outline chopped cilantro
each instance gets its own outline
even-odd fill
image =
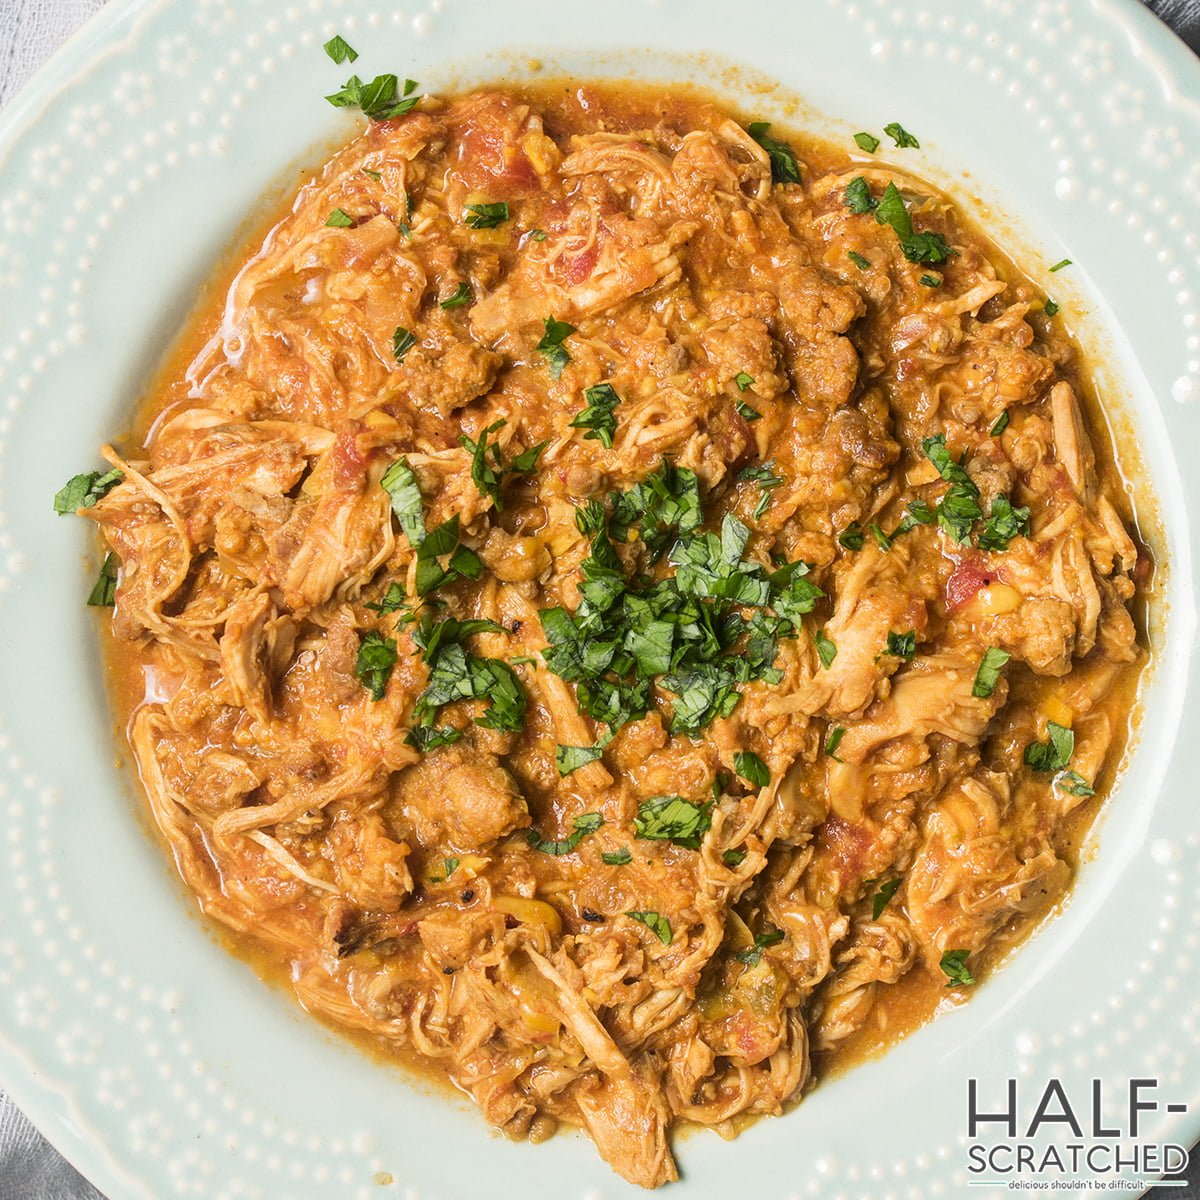
[[[440,306],[444,311],[472,304],[474,300],[474,295],[470,284],[462,280],[451,295],[444,300],[440,301]]]
[[[112,469],[104,473],[96,471],[74,475],[54,496],[54,511],[59,515],[63,515],[92,507],[97,503],[124,479],[124,473],[118,469]]]
[[[920,148],[920,142],[897,122],[892,122],[884,126],[884,131],[894,142],[897,148]]]
[[[864,542],[864,533],[858,521],[852,521],[838,537],[838,541],[844,548],[854,551],[862,550]]]
[[[878,148],[880,144],[880,140],[868,132],[864,131],[860,131],[853,135],[853,139],[857,146],[866,153],[873,154]]]
[[[1055,316],[1060,310],[1060,306],[1053,299],[1047,298],[1043,308],[1044,313],[1049,317]]]
[[[770,781],[770,771],[766,764],[756,753],[749,751],[737,751],[734,757],[734,767],[737,774],[753,786],[761,788],[767,786]]]
[[[1026,507],[1014,507],[1008,496],[1001,494],[993,500],[989,514],[978,540],[979,547],[986,551],[1003,551],[1007,549],[1010,541],[1016,537],[1027,537],[1030,531],[1030,510]]]
[[[844,197],[845,205],[854,214],[864,214],[877,208],[879,202],[874,199],[871,193],[869,185],[864,177],[858,176],[851,180],[845,190]]]
[[[613,852],[602,852],[601,858],[606,865],[615,866],[619,866],[628,865],[632,860],[630,849],[623,847]]]
[[[419,102],[420,96],[412,95],[417,85],[411,80],[405,80],[403,99],[399,94],[399,87],[396,75],[388,73],[377,76],[367,84],[356,75],[351,76],[339,92],[326,96],[327,102],[336,107],[359,107],[370,120],[377,121],[392,119],[410,111]]]
[[[488,444],[488,437],[503,428],[507,423],[503,418],[482,429],[477,442],[466,434],[460,435],[460,442],[472,454],[471,478],[480,493],[492,499],[497,511],[503,511],[503,483],[509,475],[528,475],[536,469],[537,461],[548,442],[542,442],[528,448],[505,465],[497,443]]]
[[[1049,271],[1053,273],[1057,272],[1066,267],[1072,264],[1072,260],[1068,258],[1064,258],[1050,267]]]
[[[823,668],[828,670],[837,656],[837,645],[827,637],[823,631],[818,631],[814,636],[814,643],[816,647],[819,659]]]
[[[753,946],[739,952],[734,955],[735,960],[752,967],[757,966],[761,960],[763,950],[783,940],[785,934],[780,930],[771,930],[755,934]]]
[[[1072,770],[1065,770],[1058,773],[1052,782],[1056,789],[1077,797],[1088,797],[1095,794],[1094,790],[1081,775]]]
[[[694,850],[698,849],[704,833],[710,828],[712,803],[696,805],[678,795],[654,796],[640,803],[634,825],[636,838],[648,840],[668,840],[677,845]]]
[[[966,963],[971,951],[964,949],[944,951],[939,965],[949,980],[947,987],[974,985],[976,980]]]
[[[584,397],[588,405],[568,423],[574,428],[582,428],[588,430],[584,435],[584,440],[599,440],[605,448],[611,448],[617,425],[615,410],[620,401],[620,397],[610,383],[601,383],[585,389]]]
[[[415,344],[417,340],[414,333],[399,325],[394,332],[392,346],[393,356],[398,363],[402,361]]]
[[[839,725],[834,727],[830,730],[823,748],[823,753],[836,761],[841,761],[837,756],[837,751],[846,732],[845,727]]]
[[[871,267],[871,262],[862,255],[854,251],[848,251],[848,257],[859,270],[865,270]]]
[[[558,840],[546,840],[534,829],[530,829],[526,834],[529,845],[536,851],[554,856],[559,856],[573,852],[578,846],[584,837],[598,830],[604,822],[602,814],[595,812],[582,814],[574,819],[573,831],[567,838]]]
[[[342,209],[339,207],[333,210],[329,215],[325,223],[326,227],[347,228],[352,227],[355,223],[354,219],[350,216]]]
[[[872,898],[872,920],[878,920],[882,913],[896,893],[901,885],[902,879],[898,877],[888,881],[880,883]]]
[[[112,607],[115,603],[118,570],[120,561],[115,553],[109,552],[105,556],[98,573],[97,579],[86,600],[86,605],[94,607]]]
[[[997,418],[989,430],[989,437],[999,437],[1008,427],[1010,423],[1010,416],[1009,412],[1006,408]]]
[[[906,661],[911,661],[915,655],[916,649],[916,635],[915,630],[910,630],[904,633],[888,632],[885,653],[889,656],[896,657]]]
[[[1024,762],[1038,773],[1057,772],[1067,768],[1074,749],[1074,735],[1073,730],[1050,720],[1047,725],[1047,742],[1033,742],[1027,745],[1024,752]]]
[[[372,700],[378,702],[384,698],[387,682],[397,661],[396,639],[386,638],[373,629],[362,636],[354,669],[356,677],[370,692]]]
[[[509,208],[507,202],[498,202],[467,204],[464,209],[467,214],[464,219],[467,226],[475,230],[486,230],[495,228],[509,219]]]
[[[571,361],[571,357],[564,344],[566,338],[576,332],[576,327],[551,316],[544,319],[544,334],[536,347],[537,352],[543,354],[547,360],[552,378],[556,380],[560,378],[566,365]]]
[[[358,53],[341,35],[336,35],[323,44],[324,51],[335,64],[342,64],[348,61],[353,62],[357,59]]]
[[[646,926],[665,945],[670,945],[673,936],[670,921],[657,912],[649,910],[642,911],[632,910],[624,914],[632,919]]]
[[[766,152],[770,161],[772,181],[783,184],[799,184],[801,180],[800,168],[794,153],[788,144],[769,137],[767,132],[770,128],[770,122],[753,122],[747,128],[747,132]]]
[[[1008,652],[996,647],[988,647],[985,651],[977,671],[972,690],[972,696],[979,698],[988,698],[992,695],[1001,673],[1011,656]]]

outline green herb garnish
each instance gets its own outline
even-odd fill
[[[1061,771],[1067,767],[1074,749],[1074,735],[1073,730],[1050,720],[1047,725],[1047,742],[1034,742],[1027,745],[1024,752],[1024,762],[1035,771],[1041,773]]]
[[[354,670],[357,678],[370,692],[373,701],[378,702],[384,698],[387,683],[398,658],[395,639],[386,637],[373,630],[363,635],[357,656]]]
[[[755,934],[753,946],[739,952],[734,955],[735,960],[751,967],[757,966],[761,960],[764,949],[783,940],[784,932],[776,929]]]
[[[866,153],[873,154],[878,148],[880,144],[880,140],[868,132],[864,131],[860,131],[853,135],[853,139],[857,146]]]
[[[53,503],[55,511],[59,516],[74,513],[81,509],[91,508],[110,491],[124,480],[124,472],[115,468],[105,472],[91,472],[74,475],[55,495]]]
[[[959,986],[970,986],[975,984],[975,978],[966,964],[971,951],[964,949],[944,951],[940,963],[941,968],[950,980],[946,987]]]
[[[401,98],[397,76],[389,73],[377,76],[366,84],[356,75],[351,76],[339,92],[326,96],[327,102],[336,107],[358,107],[372,121],[388,120],[408,112],[419,102],[420,97],[412,94],[417,87],[414,81],[406,80]]]
[[[996,647],[987,647],[978,668],[971,694],[978,698],[988,698],[992,695],[1001,673],[1011,656],[1008,652]]]
[[[770,781],[770,771],[766,764],[756,753],[749,751],[737,751],[734,757],[734,769],[738,775],[752,785],[759,788],[767,786]]]
[[[335,64],[342,64],[348,61],[353,62],[358,58],[358,52],[338,34],[323,44],[324,51]]]
[[[794,153],[789,145],[768,136],[767,132],[771,127],[769,122],[753,122],[747,128],[747,132],[767,153],[770,161],[772,181],[783,184],[799,184],[801,180],[800,169]]]
[[[587,429],[583,440],[599,440],[605,448],[611,448],[617,425],[615,410],[620,401],[620,397],[610,383],[601,383],[585,389],[584,395],[587,405],[569,424],[574,428]]]
[[[95,607],[112,607],[115,603],[118,570],[120,561],[115,553],[108,552],[102,563],[96,581],[87,598],[86,605]]]
[[[465,205],[465,211],[468,215],[464,219],[467,226],[475,230],[486,230],[495,228],[509,219],[509,208],[507,202],[497,202],[470,204]]]
[[[572,359],[564,344],[566,338],[576,332],[576,327],[551,316],[544,319],[544,334],[536,347],[537,351],[545,356],[549,365],[551,377],[556,380],[560,378],[565,367]]]
[[[920,142],[897,122],[892,122],[884,126],[884,131],[894,142],[897,148],[920,148]]]
[[[596,832],[604,822],[603,817],[599,812],[590,812],[576,817],[573,824],[573,831],[567,838],[558,840],[545,840],[534,828],[527,831],[527,842],[536,851],[554,856],[560,856],[573,852],[586,835]]]
[[[446,299],[440,302],[440,306],[444,311],[468,305],[474,301],[474,295],[471,286],[465,281],[460,281],[454,292]]]
[[[642,911],[631,910],[624,914],[630,918],[646,926],[651,932],[655,934],[664,945],[670,945],[673,935],[669,920],[658,913],[650,910]]]

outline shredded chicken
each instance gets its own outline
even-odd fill
[[[930,1013],[932,993],[958,996],[1067,889],[1081,810],[1113,776],[1143,659],[1131,608],[1149,569],[1071,342],[1043,312],[1036,289],[920,181],[795,138],[796,168],[709,100],[582,85],[531,96],[491,91],[437,101],[371,127],[334,156],[240,269],[196,356],[144,413],[145,446],[106,456],[121,479],[88,508],[118,566],[111,634],[133,748],[153,815],[207,913],[267,948],[309,1009],[438,1066],[506,1135],[542,1140],[560,1121],[584,1127],[618,1173],[648,1188],[677,1178],[670,1129],[683,1119],[733,1134],[737,1117],[781,1112],[836,1055],[880,1044]],[[916,230],[945,253],[921,264],[891,226],[845,201],[857,175],[874,201],[896,180]]]

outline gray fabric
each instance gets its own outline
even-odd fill
[[[0,0],[0,105],[6,103],[47,56],[89,16],[101,7],[104,0]],[[0,1090],[0,1200],[105,1200],[46,1143],[4,1094]],[[1165,20],[1200,54],[1200,0],[1143,0],[1149,7]],[[1148,1200],[1200,1200],[1200,1154],[1195,1154],[1188,1173],[1189,1185],[1182,1189],[1155,1188],[1147,1196]]]

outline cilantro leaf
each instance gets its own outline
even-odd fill
[[[838,537],[838,541],[844,548],[854,551],[862,550],[864,542],[864,535],[859,522],[853,521]]]
[[[734,757],[734,767],[737,774],[753,786],[760,788],[767,786],[770,781],[770,771],[766,764],[756,753],[749,751],[737,751]]]
[[[339,207],[332,210],[325,223],[326,227],[348,228],[353,227],[355,223],[354,219],[350,216],[342,209]]]
[[[846,206],[853,214],[864,214],[877,208],[879,203],[872,195],[867,181],[862,175],[852,179],[847,186],[844,193],[844,201]]]
[[[583,440],[599,440],[606,449],[612,447],[617,424],[615,410],[620,401],[620,397],[610,383],[601,383],[585,389],[584,397],[588,405],[568,423],[571,427],[587,429]]]
[[[755,934],[753,946],[739,952],[734,955],[735,960],[752,967],[757,966],[761,960],[763,949],[782,941],[785,935],[782,930],[771,930]]]
[[[865,270],[871,267],[871,262],[862,255],[854,251],[848,251],[848,257],[859,270]]]
[[[542,442],[525,450],[506,465],[503,463],[498,445],[488,443],[488,437],[505,426],[506,420],[500,419],[483,429],[477,442],[465,434],[460,435],[460,443],[472,453],[471,478],[480,493],[491,498],[497,511],[503,511],[503,484],[506,477],[514,474],[527,475],[536,469],[537,460],[548,442]]]
[[[419,96],[411,95],[416,86],[412,81],[406,81],[403,99],[399,94],[397,76],[389,73],[377,76],[366,84],[356,75],[352,75],[338,92],[325,97],[333,107],[358,107],[370,120],[377,121],[392,119],[410,111],[420,100]]]
[[[378,702],[384,698],[387,682],[397,661],[396,639],[386,638],[377,631],[372,630],[363,635],[357,655],[354,671],[357,678],[370,691],[372,700]]]
[[[391,581],[381,599],[377,602],[364,602],[364,606],[382,615],[390,614],[401,610],[406,607],[407,598],[404,585],[398,581]]]
[[[606,865],[615,866],[619,866],[628,865],[632,860],[632,855],[628,848],[624,847],[612,852],[602,852],[601,856],[602,860]]]
[[[1006,551],[1010,541],[1017,537],[1028,537],[1030,530],[1030,511],[1028,507],[1014,507],[1007,495],[999,495],[993,500],[988,518],[980,535],[978,543],[981,549],[988,551]]]
[[[654,796],[640,803],[634,825],[636,838],[648,840],[668,840],[677,845],[694,850],[698,849],[703,835],[710,827],[712,802],[696,805],[678,795]]]
[[[999,416],[990,428],[989,433],[989,437],[999,437],[1008,427],[1010,423],[1010,416],[1009,412],[1006,408]]]
[[[885,654],[907,661],[911,661],[915,655],[916,647],[916,635],[915,630],[910,630],[905,633],[888,632]]]
[[[560,378],[565,367],[572,359],[564,344],[566,338],[577,331],[575,326],[551,316],[544,319],[544,335],[534,349],[545,356],[549,365],[551,377],[556,380]]]
[[[1024,763],[1039,773],[1055,772],[1065,769],[1068,765],[1074,749],[1074,735],[1073,730],[1050,720],[1047,725],[1047,742],[1033,742],[1027,745],[1024,752]]]
[[[75,475],[54,496],[54,511],[59,515],[64,515],[92,507],[97,503],[124,479],[124,473],[118,469],[112,469],[107,472],[94,471]]]
[[[920,148],[920,142],[897,122],[892,122],[884,126],[884,131],[894,142],[897,148]]]
[[[771,123],[762,121],[749,124],[746,131],[767,153],[770,161],[772,181],[783,184],[799,184],[801,180],[800,168],[794,153],[788,144],[769,137],[767,133]]]
[[[422,499],[415,477],[406,459],[400,457],[390,466],[381,479],[381,485],[390,497],[392,510],[411,546],[415,549],[421,545],[426,536]]]
[[[976,980],[966,963],[971,951],[964,949],[944,951],[939,965],[949,980],[947,987],[975,985]]]
[[[992,696],[1001,673],[1011,656],[1008,652],[996,647],[987,647],[977,670],[971,694],[978,698],[987,698]]]
[[[509,207],[507,202],[499,202],[465,204],[465,211],[468,215],[464,219],[467,226],[475,230],[485,230],[492,229],[509,220]]]
[[[393,356],[398,363],[402,361],[407,354],[416,343],[417,339],[413,333],[402,326],[398,326],[394,331],[392,345]]]
[[[340,65],[348,61],[353,62],[357,59],[358,55],[357,51],[339,35],[336,35],[323,44],[324,51],[333,62]]]
[[[877,150],[880,144],[880,140],[868,132],[861,131],[853,135],[853,139],[857,146],[865,152],[872,154]]]
[[[836,761],[841,761],[837,756],[837,750],[846,732],[845,727],[839,725],[834,727],[830,730],[823,748],[823,753]]]
[[[566,839],[546,840],[534,829],[527,831],[527,842],[536,851],[554,856],[559,856],[573,852],[586,835],[596,832],[604,822],[603,816],[597,812],[589,812],[576,817],[573,824],[573,831]]]
[[[891,880],[881,883],[874,894],[872,901],[872,919],[877,921],[886,907],[901,885],[902,879],[898,877]]]
[[[1094,788],[1090,786],[1082,776],[1073,770],[1065,770],[1056,775],[1052,782],[1055,789],[1077,797],[1088,797],[1095,794]]]
[[[112,607],[115,603],[117,577],[120,561],[115,553],[108,552],[99,570],[97,579],[86,600],[86,605],[94,607]]]
[[[814,642],[822,667],[828,670],[837,656],[837,645],[827,637],[823,631],[818,631],[814,636]]]
[[[582,767],[600,759],[604,748],[602,744],[598,743],[590,747],[585,747],[558,745],[555,752],[556,767],[560,776],[566,776]]]
[[[440,307],[444,310],[449,310],[469,305],[474,302],[474,294],[470,284],[465,281],[460,281],[453,293],[444,300],[440,301]]]
[[[673,935],[669,920],[657,912],[650,910],[641,911],[631,910],[624,914],[630,918],[644,925],[665,945],[670,945]]]

